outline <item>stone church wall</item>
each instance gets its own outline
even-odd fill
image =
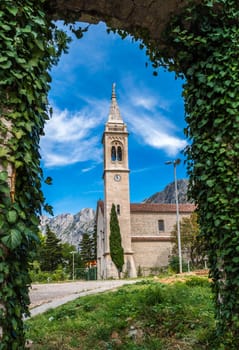
[[[136,268],[137,272],[141,271],[142,275],[148,275],[152,273],[157,272],[167,266],[170,253],[171,253],[172,245],[170,241],[164,241],[166,242],[158,241],[150,241],[146,242],[142,241],[140,242],[132,242],[132,248],[134,252],[134,256]]]
[[[170,236],[176,222],[176,213],[139,213],[131,212],[131,236]],[[164,221],[164,232],[159,231],[158,223],[159,219]],[[190,217],[191,213],[180,215],[180,221],[184,217]]]

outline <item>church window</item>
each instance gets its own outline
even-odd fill
[[[111,160],[114,161],[122,161],[123,154],[122,150],[122,146],[121,145],[120,146],[118,142],[114,142],[111,148]]]
[[[118,146],[117,149],[117,159],[118,161],[122,161],[122,150],[120,146]]]
[[[164,224],[164,220],[158,220],[158,228],[159,232],[164,232],[165,230]]]
[[[117,204],[116,209],[117,214],[120,215],[120,206],[121,205]]]
[[[111,160],[114,161],[116,160],[116,147],[114,146],[112,146],[111,151]]]

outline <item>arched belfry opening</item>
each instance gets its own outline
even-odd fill
[[[123,147],[122,143],[118,142],[119,141],[114,141],[113,143],[112,141],[111,148],[111,158],[112,162],[121,162],[123,159]]]

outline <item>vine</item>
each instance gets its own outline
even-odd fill
[[[47,16],[44,7],[45,0],[2,0],[0,4],[0,48],[1,52],[0,61],[0,155],[1,159],[0,168],[0,324],[0,349],[20,350],[25,348],[23,316],[29,315],[28,307],[29,303],[28,289],[31,283],[28,272],[35,250],[39,222],[38,218],[43,207],[51,213],[52,208],[44,202],[44,198],[41,188],[43,176],[40,166],[39,139],[43,132],[44,123],[49,117],[49,111],[47,96],[51,79],[49,73],[50,68],[57,62],[61,52],[66,50],[68,39],[65,33],[57,29]]]
[[[239,213],[238,209],[239,177],[238,101],[239,77],[238,43],[239,39],[239,5],[237,0],[203,0],[199,2],[189,1],[184,11],[172,19],[161,43],[151,40],[147,29],[135,28],[131,33],[135,40],[141,40],[140,48],[144,47],[155,69],[162,66],[185,78],[184,91],[186,118],[188,126],[185,132],[191,142],[185,152],[187,156],[191,187],[191,194],[196,202],[202,234],[207,244],[218,322],[218,333],[221,337],[221,348],[237,349],[239,342]],[[37,243],[38,217],[43,206],[46,210],[51,211],[51,207],[44,203],[44,197],[40,187],[43,176],[40,166],[39,139],[50,111],[47,100],[50,80],[49,70],[56,64],[62,51],[66,50],[68,40],[66,34],[51,23],[45,7],[46,0],[2,0],[0,4],[0,47],[1,51],[0,64],[0,156],[1,160],[0,169],[0,350],[15,349],[20,350],[25,348],[24,330],[22,316],[27,315],[29,302],[28,291],[30,283],[28,269]],[[76,35],[81,37],[82,31],[72,27]],[[121,37],[128,33],[120,30]]]
[[[157,64],[163,64],[180,76],[185,76],[184,93],[186,120],[188,124],[185,133],[192,143],[185,150],[190,178],[191,195],[196,203],[202,235],[207,245],[210,267],[210,274],[213,280],[213,286],[218,324],[217,331],[223,348],[237,349],[239,344],[239,333],[238,329],[239,317],[239,215],[238,207],[239,201],[239,140],[238,136],[239,126],[238,100],[239,76],[238,44],[239,40],[239,5],[237,0],[203,0],[200,5],[192,2],[183,13],[171,22],[165,37],[166,42],[173,50],[169,56],[157,62],[157,57],[160,52],[156,50],[154,58]]]
[[[210,274],[212,278],[218,324],[217,330],[220,349],[238,349],[239,343],[239,214],[238,206],[239,202],[239,108],[239,61],[238,57],[239,45],[239,3],[235,0],[205,0],[198,2],[190,0],[182,13],[172,18],[161,43],[151,40],[148,30],[136,29],[130,33],[135,41],[140,40],[140,49],[145,48],[157,76],[157,68],[162,67],[175,72],[177,77],[183,77],[185,81],[183,88],[183,95],[185,102],[186,119],[188,126],[184,131],[190,141],[190,145],[184,150],[187,157],[187,167],[190,178],[190,193],[196,204],[201,230],[201,234],[207,245],[210,267]],[[124,38],[128,33],[124,31],[112,29]]]

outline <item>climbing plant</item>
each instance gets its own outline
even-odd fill
[[[223,348],[238,349],[239,343],[239,241],[239,116],[239,4],[237,0],[204,0],[200,1],[189,1],[183,12],[173,17],[168,26],[161,43],[151,40],[148,31],[139,27],[130,32],[135,40],[141,40],[139,48],[145,48],[157,76],[157,67],[162,67],[175,72],[177,77],[183,77],[185,82],[183,86],[183,95],[185,102],[185,113],[188,126],[184,131],[190,143],[185,152],[187,159],[187,167],[190,178],[190,193],[196,204],[202,238],[205,242],[210,264],[210,274],[212,278],[218,324],[217,330]],[[117,32],[124,38],[128,33],[121,30]]]
[[[172,20],[165,35],[165,43],[171,47],[171,51],[168,56],[164,54],[162,61],[160,50],[155,49],[153,59],[156,65],[162,65],[184,77],[185,81],[183,94],[185,103],[186,120],[188,124],[185,132],[190,141],[190,145],[185,150],[190,178],[191,195],[196,202],[202,236],[207,245],[210,267],[210,274],[213,280],[213,289],[215,294],[216,314],[218,322],[218,334],[224,347],[237,350],[239,343],[239,334],[238,330],[239,318],[239,237],[239,129],[239,62],[238,58],[239,28],[239,2],[234,0],[205,0],[198,4],[192,1],[183,13]]]
[[[141,39],[140,48],[144,47],[155,69],[162,66],[185,78],[183,95],[185,100],[185,110],[188,126],[185,131],[190,143],[185,152],[187,156],[191,187],[191,196],[195,199],[202,235],[206,241],[216,306],[218,323],[218,330],[224,348],[237,349],[239,342],[238,326],[239,322],[239,217],[238,205],[239,181],[238,101],[239,69],[238,51],[239,33],[239,5],[237,0],[209,0],[189,1],[184,10],[171,20],[160,43],[151,39],[146,29],[133,28],[131,32],[135,41]],[[0,111],[1,115],[0,124],[0,263],[0,350],[11,349],[24,349],[25,342],[22,315],[28,313],[28,288],[30,283],[28,269],[37,239],[38,218],[43,206],[51,212],[51,207],[44,203],[44,197],[40,187],[43,176],[40,166],[39,139],[50,111],[47,100],[50,80],[49,72],[67,46],[67,36],[50,21],[45,6],[45,0],[0,0]],[[83,31],[74,29],[76,36],[81,37]],[[122,30],[119,34],[123,37],[128,34]]]
[[[43,206],[51,213],[51,207],[45,203],[41,187],[43,176],[40,166],[39,139],[43,132],[44,122],[48,119],[49,111],[47,97],[49,89],[50,78],[49,71],[52,65],[56,63],[62,51],[66,50],[68,39],[65,33],[51,23],[44,10],[44,0],[1,0],[0,5],[0,143],[0,287],[0,350],[11,349],[24,349],[25,345],[23,321],[23,315],[29,315],[28,308],[29,303],[28,290],[30,283],[28,271],[37,240],[38,218]],[[46,179],[47,183],[51,179]]]

